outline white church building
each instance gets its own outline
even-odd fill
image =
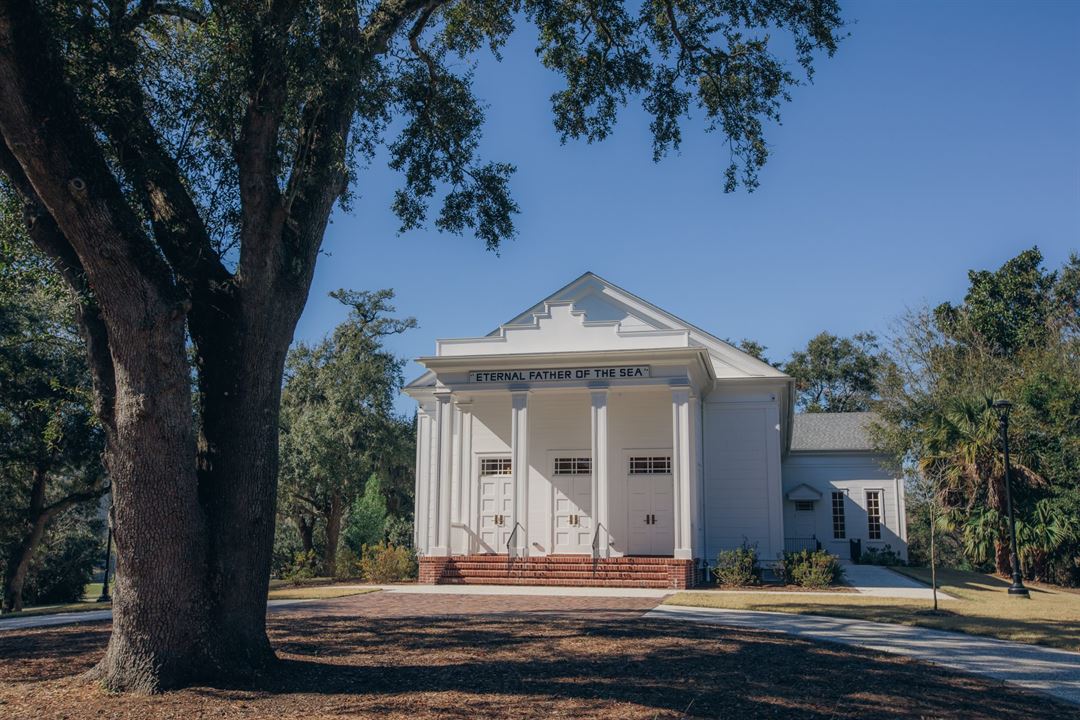
[[[903,483],[884,470],[867,436],[868,413],[795,415],[793,380],[775,368],[592,273],[586,273],[485,336],[437,340],[434,354],[417,360],[427,371],[404,388],[418,402],[415,531],[422,582],[688,587],[700,581],[720,550],[751,543],[764,564],[791,550],[820,546],[847,560],[855,547],[889,547],[906,556]]]

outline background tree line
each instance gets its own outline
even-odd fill
[[[330,295],[349,308],[348,318],[318,344],[297,343],[288,355],[282,396],[278,517],[273,569],[276,575],[305,574],[356,577],[357,559],[365,546],[382,542],[411,548],[415,457],[415,421],[395,415],[393,404],[402,384],[403,361],[384,349],[383,339],[417,326],[414,318],[393,318],[392,291],[362,292],[339,290]]]
[[[797,409],[802,412],[877,411],[871,434],[909,484],[909,551],[913,562],[926,563],[930,519],[934,518],[939,534],[939,554],[945,564],[1009,574],[1009,560],[1005,518],[1004,467],[993,400],[1007,399],[1014,403],[1010,428],[1014,501],[1021,560],[1027,577],[1073,586],[1080,584],[1080,258],[1075,254],[1058,270],[1046,270],[1040,250],[1032,247],[1002,265],[998,270],[970,270],[964,301],[914,308],[899,317],[883,342],[871,332],[844,338],[823,331],[785,361],[772,363],[795,379]],[[768,363],[763,344],[747,339],[735,344]]]
[[[100,499],[107,491],[107,482],[100,458],[104,440],[94,416],[89,377],[71,296],[45,260],[30,248],[13,197],[0,185],[0,576],[3,582],[2,611],[20,611],[24,604],[64,603],[80,599],[97,561],[103,558],[105,539]]]

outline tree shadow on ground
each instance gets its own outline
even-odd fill
[[[152,698],[110,695],[41,681],[81,673],[98,659],[108,639],[108,624],[51,628],[0,636],[0,686],[24,686],[30,699],[45,687],[52,705],[72,714],[122,718],[231,716],[262,717],[522,718],[526,717],[661,718],[907,718],[1029,718],[1034,714],[1052,714],[1057,718],[1080,717],[1080,710],[997,683],[890,656],[770,633],[641,618],[641,611],[579,608],[564,612],[511,612],[480,615],[409,615],[407,605],[392,617],[363,615],[364,604],[336,605],[332,613],[307,611],[271,614],[269,626],[280,660],[268,673],[245,686],[216,683]]]
[[[574,617],[518,614],[431,618],[356,619],[308,617],[295,621],[278,643],[283,660],[257,689],[274,695],[394,696],[403,693],[466,694],[481,704],[466,708],[442,707],[439,712],[462,717],[515,715],[509,709],[528,707],[530,715],[557,711],[558,702],[568,700],[609,707],[638,706],[666,715],[709,717],[994,717],[1030,716],[1032,696],[1010,688],[978,694],[978,706],[973,705],[971,678],[918,663],[861,650],[811,642],[773,634],[641,619],[637,612],[613,617],[611,611],[575,611]],[[1062,707],[1066,718],[1073,709]]]

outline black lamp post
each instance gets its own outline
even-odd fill
[[[1029,597],[1029,592],[1023,584],[1018,555],[1013,507],[1011,496],[1011,471],[1008,438],[1008,428],[1009,414],[1012,406],[1011,402],[1004,400],[996,400],[992,405],[999,417],[999,427],[1003,448],[1005,472],[1005,491],[1010,534],[1011,550],[1012,584],[1007,591],[1011,595],[1021,597]]]
[[[112,533],[111,522],[108,527],[106,548],[105,551],[105,568],[102,592],[96,602],[102,603],[111,601],[109,590],[109,575],[111,556]]]

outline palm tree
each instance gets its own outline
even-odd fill
[[[1007,529],[1004,461],[999,443],[997,414],[992,409],[992,397],[976,398],[954,398],[947,401],[941,410],[930,415],[922,424],[923,452],[918,464],[924,475],[942,478],[939,493],[943,507],[964,512],[965,531],[966,549],[976,561],[984,560],[992,538],[996,572],[1007,577],[1011,571]],[[1025,464],[1023,453],[1014,451],[1012,465],[1014,488],[1019,484],[1042,485],[1046,482]]]

